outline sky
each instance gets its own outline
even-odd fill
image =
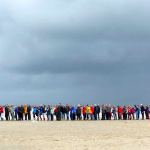
[[[22,104],[26,103],[33,104],[52,104],[63,103],[76,104],[80,103],[85,104],[91,104],[95,103],[100,104],[104,103],[119,104],[148,104],[150,99],[150,12],[149,8],[150,4],[149,0],[62,0],[0,0],[0,103],[11,103]]]

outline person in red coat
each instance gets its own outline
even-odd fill
[[[122,120],[123,112],[123,107],[122,106],[118,106],[118,120]]]
[[[2,113],[4,113],[4,109],[3,106],[0,106],[0,116],[1,120],[3,120]]]
[[[91,120],[94,120],[94,105],[90,106],[91,108],[91,115],[90,113],[91,116]]]
[[[83,119],[86,120],[86,106],[83,106]]]

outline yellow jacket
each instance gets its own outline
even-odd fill
[[[25,105],[24,108],[24,113],[27,114],[27,105]]]

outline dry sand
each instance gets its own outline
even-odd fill
[[[82,121],[70,122],[72,121],[67,122],[67,121],[58,122],[53,122],[0,122],[0,149],[3,150],[51,150],[49,149],[56,150],[150,150],[150,121],[104,121],[106,122],[100,121],[95,122],[89,121],[85,121],[87,122]]]

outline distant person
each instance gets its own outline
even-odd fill
[[[26,122],[27,121],[27,117],[28,113],[27,109],[27,105],[25,104],[23,108],[24,110],[24,114]]]
[[[135,114],[136,110],[134,106],[132,106],[131,111],[131,117],[134,121],[135,119]]]
[[[114,120],[117,120],[117,107],[115,106],[112,107],[112,112]]]
[[[98,105],[94,104],[94,120],[98,120],[98,118],[99,110]]]
[[[123,120],[127,120],[127,117],[128,111],[126,106],[124,106],[123,109]]]
[[[27,115],[29,122],[31,119],[31,106],[29,105],[27,105]]]
[[[7,104],[5,107],[5,115],[6,121],[10,120],[10,116],[9,115],[10,111],[9,110],[9,106]]]
[[[59,121],[61,121],[61,105],[58,105],[55,109],[56,120]]]
[[[0,119],[3,121],[4,120],[2,116],[3,112],[4,114],[4,110],[3,106],[0,106]]]
[[[122,120],[123,116],[123,107],[122,106],[118,106],[118,120]]]
[[[14,110],[15,108],[15,118],[17,122],[18,119],[18,106],[15,106]]]
[[[51,118],[51,109],[49,104],[46,111],[47,119],[49,122]]]
[[[136,120],[139,120],[140,118],[140,112],[141,110],[139,105],[135,105],[136,116]]]
[[[67,104],[66,105],[65,111],[66,115],[68,121],[69,119],[70,106]]]
[[[19,121],[23,121],[23,117],[24,109],[23,105],[22,105],[18,107],[18,119]]]
[[[90,107],[90,116],[91,120],[94,120],[94,110],[95,112],[94,107],[92,104]]]
[[[13,105],[11,105],[9,109],[10,109],[10,112],[11,118],[14,122],[15,116],[15,109]]]
[[[70,116],[71,120],[74,120],[72,121],[76,120],[76,107],[74,106],[72,106],[70,112]]]
[[[149,107],[150,106],[146,105],[145,110],[146,119],[149,119]]]
[[[78,103],[78,105],[76,110],[77,120],[81,120],[81,107]]]
[[[106,105],[102,105],[102,119],[100,120],[106,120]]]
[[[52,122],[54,119],[54,113],[55,107],[53,106],[50,107],[51,120]]]
[[[99,121],[100,119],[100,105],[97,105],[97,115]]]
[[[83,120],[86,120],[87,116],[86,113],[87,109],[86,111],[86,106],[83,106],[82,110],[83,112],[82,111],[83,115]]]
[[[33,108],[33,119],[36,120],[37,107],[35,105]]]
[[[87,120],[91,119],[90,118],[91,110],[91,108],[88,104],[86,107],[86,112]]]
[[[143,104],[141,104],[141,108],[142,120],[144,120],[145,116],[145,106],[144,108]]]
[[[106,106],[106,118],[107,120],[111,120],[111,114],[112,116],[111,111],[111,105],[109,104],[107,105]]]

